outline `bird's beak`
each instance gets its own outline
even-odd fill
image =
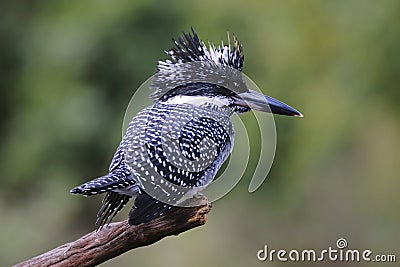
[[[273,98],[252,90],[247,91],[249,92],[241,93],[239,94],[239,98],[235,98],[235,104],[241,106],[248,107],[252,109],[270,113],[290,116],[304,117],[300,112],[286,104],[277,100]]]

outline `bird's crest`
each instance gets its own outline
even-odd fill
[[[184,63],[200,61],[209,61],[231,67],[237,70],[242,71],[244,59],[243,49],[241,43],[237,40],[236,36],[233,36],[233,43],[231,43],[229,32],[228,35],[228,45],[222,42],[222,46],[216,46],[210,42],[208,47],[201,41],[195,31],[191,27],[192,33],[184,33],[178,37],[178,40],[172,39],[175,46],[166,52],[172,59],[164,61],[164,63],[172,64],[177,63]]]
[[[216,47],[213,43],[207,47],[199,38],[195,31],[191,27],[192,33],[183,33],[177,40],[173,39],[174,47],[166,52],[171,58],[157,63],[157,71],[152,79],[151,88],[153,91],[151,97],[156,101],[177,87],[191,83],[201,82],[205,82],[218,85],[239,92],[246,91],[247,88],[242,78],[242,69],[244,60],[243,49],[241,44],[234,35],[232,44],[228,35],[228,44],[223,44]]]

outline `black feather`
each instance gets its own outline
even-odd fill
[[[187,33],[183,32],[181,36],[179,36],[177,40],[173,38],[172,40],[175,46],[170,49],[171,50],[166,51],[173,61],[173,63],[183,63],[201,61],[215,61],[218,63],[229,66],[238,70],[242,71],[244,59],[243,49],[241,44],[234,35],[234,40],[232,45],[231,45],[228,34],[228,44],[230,45],[215,48],[215,47],[210,45],[210,48],[207,48],[204,44],[199,38],[193,28],[191,28],[192,33]],[[222,53],[218,59],[212,59],[209,54],[212,50],[217,54]],[[227,53],[225,58],[222,54],[223,50],[230,48]]]
[[[110,191],[104,196],[102,203],[102,205],[97,215],[96,225],[97,229],[97,230],[101,229],[104,225],[109,224],[114,217],[126,204],[129,200],[130,200],[131,196],[123,195]]]
[[[131,210],[129,214],[129,221],[128,221],[130,225],[136,225],[148,222],[153,220],[165,214],[172,209],[177,207],[172,206],[156,200],[147,194],[143,193],[136,197],[134,206]]]

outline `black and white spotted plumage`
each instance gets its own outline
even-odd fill
[[[112,219],[132,197],[136,197],[135,204],[130,213],[129,222],[133,225],[149,221],[163,214],[173,207],[149,196],[145,189],[151,190],[153,196],[159,196],[161,200],[163,194],[170,190],[171,195],[176,195],[174,186],[167,188],[160,187],[164,180],[156,179],[157,174],[170,183],[188,190],[181,190],[177,195],[185,195],[191,188],[206,185],[215,177],[216,173],[231,151],[233,143],[233,129],[229,117],[232,113],[229,108],[222,108],[212,105],[193,106],[189,104],[173,104],[155,103],[155,104],[139,112],[132,120],[123,139],[120,144],[115,154],[109,169],[110,173],[90,181],[71,190],[71,193],[89,196],[102,193],[106,193],[100,210],[98,214],[97,226],[101,227]],[[209,157],[206,168],[200,170],[186,171],[176,166],[170,162],[166,155],[166,150],[170,149],[163,128],[166,124],[174,128],[174,123],[187,120],[182,128],[180,123],[175,126],[179,129],[179,136],[171,137],[172,142],[177,141],[179,145],[177,153],[181,154],[185,157],[188,164],[202,156]],[[201,155],[201,149],[200,145],[202,140],[212,140],[216,145],[214,154]],[[180,199],[169,199],[169,203],[176,203]],[[175,151],[167,151],[169,154]],[[191,118],[186,114],[191,114]]]
[[[180,186],[181,195],[187,193],[181,188],[191,188],[206,185],[215,177],[216,173],[231,151],[233,143],[233,130],[229,117],[231,113],[229,108],[222,108],[206,103],[201,106],[193,106],[185,103],[171,104],[167,102],[180,95],[193,96],[223,97],[229,107],[229,98],[233,93],[222,86],[198,82],[188,84],[184,82],[188,78],[184,70],[174,69],[180,64],[190,62],[198,62],[206,64],[204,68],[206,74],[218,75],[218,68],[225,67],[241,71],[244,59],[242,47],[235,37],[232,47],[230,43],[217,47],[211,44],[207,48],[192,28],[192,33],[185,33],[177,40],[173,40],[175,46],[166,52],[170,56],[169,60],[159,62],[157,69],[162,84],[159,88],[154,82],[152,97],[155,104],[147,108],[134,117],[111,162],[108,174],[85,183],[71,190],[72,194],[80,194],[88,196],[102,193],[106,193],[97,217],[97,226],[101,227],[112,219],[132,197],[136,197],[135,204],[130,213],[129,220],[132,225],[148,221],[161,215],[173,207],[156,199],[147,194],[145,189],[152,190],[152,196],[165,194],[169,190],[177,190],[174,185]],[[193,115],[193,110],[199,110],[198,115],[190,119],[179,132],[181,136],[175,136],[182,154],[189,163],[202,156],[200,144],[203,139],[212,140],[216,145],[215,150],[211,151],[210,159],[206,168],[196,171],[186,171],[175,166],[166,156],[163,145],[162,126],[182,119],[189,113]],[[167,80],[166,76],[169,71],[182,76],[183,82],[172,88],[164,86]],[[173,186],[159,189],[162,181],[153,177],[160,176]],[[222,121],[210,120],[210,112],[212,118],[219,117]],[[176,76],[170,80],[179,81]],[[153,171],[157,175],[150,175]]]
[[[182,196],[206,185],[211,182],[222,165],[232,151],[233,143],[233,129],[230,117],[233,113],[241,113],[249,111],[250,107],[240,100],[238,94],[250,92],[241,76],[244,58],[242,46],[235,36],[232,45],[228,39],[228,44],[216,47],[211,44],[207,47],[192,29],[192,33],[185,33],[174,42],[174,47],[167,51],[170,59],[158,62],[157,70],[151,85],[154,104],[142,110],[133,118],[113,158],[107,175],[97,178],[72,189],[70,193],[86,195],[105,194],[98,216],[97,224],[100,228],[114,217],[131,198],[136,198],[129,215],[129,224],[135,225],[152,220],[166,213],[180,201]],[[213,83],[208,80],[219,82]]]
[[[232,113],[229,108],[221,108],[209,105],[195,106],[188,104],[173,104],[157,103],[139,112],[132,120],[122,143],[127,142],[125,156],[128,163],[137,177],[141,187],[155,195],[171,194],[175,196],[175,185],[182,187],[177,195],[182,195],[186,193],[185,188],[188,190],[193,187],[199,187],[207,184],[213,179],[216,173],[231,151],[233,140],[233,128],[229,117]],[[213,150],[200,151],[208,145],[200,141],[213,142]],[[165,199],[170,204],[180,199]],[[198,162],[201,157],[203,165]],[[165,185],[166,180],[171,186]]]

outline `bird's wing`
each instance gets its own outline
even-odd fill
[[[131,169],[141,188],[152,195],[169,203],[176,201],[191,188],[204,185],[214,178],[215,172],[230,153],[220,154],[227,144],[231,144],[233,131],[229,118],[222,113],[217,113],[210,109],[205,110],[201,107],[190,105],[172,105],[154,104],[135,117],[131,123],[124,138],[126,164]],[[218,156],[218,167],[214,164]],[[181,190],[179,195],[176,190]]]
[[[124,149],[121,142],[116,151],[109,167],[109,172],[111,172],[117,168],[122,162],[124,159]]]

